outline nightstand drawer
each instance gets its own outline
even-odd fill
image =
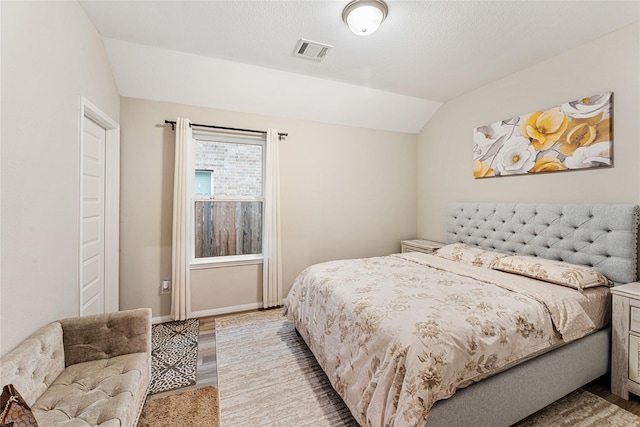
[[[640,383],[640,365],[639,367],[640,359],[639,355],[640,349],[640,338],[634,335],[629,335],[629,342],[629,379],[637,383]]]
[[[632,307],[630,307],[630,325],[629,327],[630,331],[637,332],[635,333],[640,333],[640,308]]]
[[[427,249],[409,246],[407,245],[406,245],[402,247],[402,251],[403,253],[414,252],[430,253],[434,252],[430,249]]]

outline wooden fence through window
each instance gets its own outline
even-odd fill
[[[199,201],[194,204],[196,209],[195,258],[252,254],[260,254],[262,250],[262,202],[249,202]]]

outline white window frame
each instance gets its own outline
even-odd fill
[[[201,258],[195,258],[195,208],[196,202],[206,202],[217,201],[224,202],[257,201],[262,202],[262,234],[265,229],[265,213],[267,208],[265,199],[267,158],[266,135],[258,134],[229,134],[221,132],[204,131],[193,129],[192,142],[194,144],[193,155],[190,161],[190,171],[195,177],[195,141],[206,141],[225,142],[239,144],[257,145],[262,147],[262,196],[258,198],[219,198],[199,196],[195,195],[195,184],[193,179],[189,193],[192,212],[189,222],[191,260],[190,265],[191,270],[215,268],[232,266],[262,264],[264,260],[264,238],[260,254],[235,255]]]

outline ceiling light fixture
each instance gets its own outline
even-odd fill
[[[342,15],[343,20],[349,27],[352,32],[357,35],[363,36],[371,34],[377,30],[388,14],[388,6],[381,0],[352,0],[344,9]]]

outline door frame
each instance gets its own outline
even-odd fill
[[[120,162],[120,125],[82,95],[80,99],[79,148],[79,179],[78,232],[79,236],[78,245],[78,315],[80,315],[82,301],[81,297],[82,287],[82,253],[81,249],[83,240],[82,225],[82,170],[84,127],[84,119],[89,118],[100,126],[105,129],[105,200],[104,235],[105,247],[104,251],[105,269],[104,312],[114,312],[119,311],[119,214]]]

